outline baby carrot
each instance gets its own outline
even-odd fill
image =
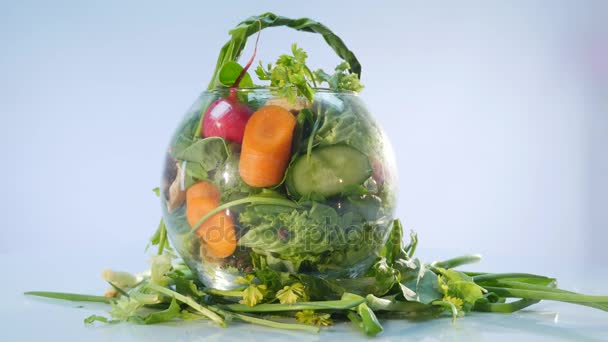
[[[204,249],[207,254],[213,257],[220,258],[224,258],[233,254],[236,249],[237,243],[235,233],[235,227],[230,215],[223,211],[217,213],[206,220],[197,228],[196,233],[204,242]],[[199,182],[189,188],[187,192],[186,213],[187,221],[191,226],[195,226],[201,218],[219,205],[220,197],[220,192],[213,184],[206,182]]]
[[[272,186],[280,183],[284,176],[285,170],[289,162],[293,132],[296,122],[295,118],[290,112],[283,108],[275,105],[268,105],[261,108],[253,114],[246,125],[244,135],[239,165],[239,173],[244,182],[253,187],[263,187]]]

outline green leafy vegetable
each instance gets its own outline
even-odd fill
[[[383,329],[378,318],[397,314],[403,317],[416,319],[438,317],[445,313],[455,319],[470,311],[510,313],[525,308],[542,300],[554,300],[577,304],[608,311],[608,296],[591,296],[558,289],[554,278],[531,274],[517,273],[471,273],[454,270],[452,266],[478,260],[477,256],[465,256],[428,264],[412,257],[417,244],[417,237],[413,234],[407,246],[401,239],[402,227],[396,219],[390,232],[390,236],[373,266],[362,277],[353,279],[322,279],[310,274],[278,272],[262,262],[254,273],[238,278],[236,282],[244,286],[243,290],[223,291],[205,288],[197,282],[193,274],[180,262],[169,265],[160,256],[156,257],[162,281],[152,281],[152,272],[148,272],[143,281],[117,298],[53,292],[29,292],[25,294],[65,300],[103,302],[111,304],[110,318],[94,315],[85,318],[85,324],[97,322],[108,323],[129,322],[139,324],[152,324],[176,320],[209,319],[223,327],[232,319],[274,328],[318,332],[318,327],[332,324],[332,313],[339,313],[336,317],[346,317],[366,335],[377,336]],[[264,314],[294,317],[300,324],[278,322],[258,316]],[[235,297],[242,297],[242,304],[225,304]],[[348,287],[358,289],[362,295],[349,292]],[[172,260],[172,255],[166,251],[162,256]],[[365,294],[369,290],[379,294]],[[517,298],[508,303],[507,298]],[[308,297],[317,300],[309,302]]]
[[[291,208],[282,206],[266,205],[249,206],[239,215],[239,220],[248,230],[238,241],[240,246],[251,248],[259,256],[264,257],[267,265],[276,270],[296,273],[304,271],[331,271],[343,273],[351,266],[370,257],[378,247],[379,239],[373,235],[383,230],[381,226],[371,226],[357,211],[349,211],[340,215],[334,208],[317,202],[312,202],[299,208]],[[359,239],[359,241],[351,241],[352,237]]]
[[[260,80],[270,80],[270,87],[275,87],[279,96],[287,98],[291,103],[295,102],[297,96],[303,96],[312,102],[314,94],[313,87],[316,86],[314,75],[306,65],[307,54],[294,43],[291,49],[293,55],[281,55],[277,60],[274,67],[270,63],[265,70],[261,61],[259,66],[255,71]]]
[[[360,82],[358,75],[353,73],[349,73],[350,67],[348,62],[342,62],[335,68],[335,72],[333,75],[329,75],[321,69],[319,69],[314,73],[316,78],[321,81],[327,82],[330,88],[334,90],[348,90],[356,92],[360,92],[364,87]]]
[[[219,73],[219,82],[223,85],[227,87],[233,86],[235,82],[238,78],[243,70],[243,67],[238,63],[233,61],[229,61],[223,65]],[[245,73],[245,74],[239,84],[240,87],[252,87],[254,84],[249,73]]]
[[[169,251],[173,249],[170,246],[169,241],[167,237],[167,233],[166,226],[163,219],[161,218],[157,229],[151,238],[149,243],[144,250],[147,251],[150,246],[158,246],[157,254],[159,255],[163,254],[164,249],[170,250]]]
[[[318,33],[322,35],[327,44],[335,51],[337,55],[348,63],[352,72],[360,77],[361,73],[361,65],[355,56],[346,46],[342,40],[324,25],[311,19],[307,18],[292,19],[276,15],[269,12],[260,15],[251,17],[238,24],[235,28],[230,31],[231,38],[222,48],[218,57],[215,70],[208,88],[212,89],[216,87],[216,83],[217,76],[223,66],[231,61],[237,61],[241,54],[245,46],[248,37],[258,32],[260,28],[274,27],[279,26],[286,26],[299,31]]]
[[[154,324],[158,323],[165,322],[181,317],[181,311],[180,307],[177,303],[177,301],[173,298],[168,308],[164,310],[151,313],[147,316],[144,319],[145,324]]]
[[[131,297],[121,297],[116,301],[111,303],[112,307],[110,314],[113,319],[119,321],[128,321],[134,318],[138,317],[137,312],[145,305],[137,300]]]
[[[208,137],[210,138],[201,139],[184,149],[175,152],[174,157],[179,160],[197,163],[207,172],[212,171],[220,167],[231,153],[225,140],[219,137]]]
[[[330,88],[337,91],[346,90],[358,92],[363,89],[362,85],[357,74],[346,72],[351,69],[349,65],[346,61],[338,65],[334,74],[330,76],[319,68],[314,74],[306,64],[307,53],[302,49],[293,44],[291,50],[292,55],[280,55],[274,66],[270,63],[265,67],[260,60],[260,64],[255,71],[259,79],[270,81],[270,86],[274,88],[278,96],[287,98],[291,103],[295,103],[297,97],[302,96],[312,103],[314,99],[315,88],[322,82],[326,82]]]
[[[306,18],[291,19],[267,13],[246,19],[231,31],[231,40],[222,48],[209,88],[252,84],[251,78],[236,61],[244,48],[247,37],[265,27],[286,26],[302,31],[320,33],[343,61],[331,76],[320,69],[313,73],[306,64],[308,54],[294,44],[290,55],[281,55],[274,65],[255,70],[260,79],[269,81],[275,92],[293,101],[301,95],[315,104],[299,110],[292,146],[290,169],[296,169],[299,162],[316,160],[320,151],[333,149],[333,153],[300,174],[297,181],[314,183],[294,201],[289,177],[272,189],[255,189],[244,184],[238,173],[240,146],[218,137],[201,139],[201,114],[215,98],[202,96],[189,111],[169,149],[162,190],[154,189],[156,195],[166,200],[170,189],[182,195],[185,188],[199,180],[213,182],[222,192],[221,200],[192,226],[185,220],[185,208],[178,206],[166,217],[176,250],[184,255],[209,258],[200,251],[205,242],[192,235],[204,221],[218,213],[229,209],[235,222],[240,250],[224,260],[207,260],[221,265],[221,271],[233,277],[235,288],[224,290],[205,287],[198,278],[202,270],[188,267],[193,260],[179,260],[170,245],[165,221],[161,220],[148,246],[158,246],[150,261],[150,270],[137,274],[105,270],[102,278],[113,287],[103,296],[56,292],[25,292],[26,295],[63,300],[106,303],[110,305],[109,317],[90,315],[83,322],[154,324],[173,321],[206,319],[224,328],[233,320],[274,328],[317,333],[320,326],[330,326],[334,320],[347,318],[367,336],[376,336],[384,330],[379,319],[396,316],[415,319],[451,316],[453,320],[471,311],[510,313],[517,311],[544,300],[560,301],[608,311],[608,296],[592,296],[559,289],[554,278],[524,273],[479,273],[459,271],[455,268],[480,260],[479,256],[467,255],[427,264],[414,256],[419,242],[412,231],[408,245],[403,240],[403,228],[398,220],[392,220],[393,196],[375,167],[374,157],[383,147],[382,134],[358,99],[346,100],[350,94],[338,92],[329,97],[314,93],[316,87],[325,81],[333,90],[361,90],[359,62],[338,37],[322,24]],[[264,100],[246,92],[239,99],[258,109]],[[352,159],[356,150],[359,163],[348,164],[341,159]],[[266,317],[289,318],[291,322],[275,321]],[[332,181],[334,188],[321,181]],[[349,172],[361,172],[354,178]],[[242,266],[243,258],[250,264]]]

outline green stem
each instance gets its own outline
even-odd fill
[[[194,140],[195,140],[202,137],[203,121],[204,112],[201,112],[200,117],[198,121],[197,126],[194,133]]]
[[[321,115],[317,114],[317,118],[316,118],[308,141],[307,148],[307,160],[309,160],[311,155],[313,146],[314,138],[319,128],[321,117]]]
[[[556,288],[552,287],[547,287],[542,285],[532,284],[514,281],[494,281],[492,282],[488,282],[488,286],[480,285],[485,288],[490,286],[494,286],[502,288],[506,288],[524,290],[542,291],[554,293],[558,294],[581,295],[577,293]],[[594,303],[570,301],[564,301],[569,303],[582,305],[595,308],[604,311],[608,311],[608,303]]]
[[[577,303],[585,303],[608,304],[608,296],[594,296],[563,292],[553,291],[555,289],[547,288],[541,290],[525,289],[488,286],[484,286],[485,289],[502,297],[517,298],[521,298],[543,300],[550,300]]]
[[[235,312],[277,312],[290,311],[313,310],[346,310],[357,306],[365,301],[365,299],[359,299],[355,300],[342,300],[328,301],[306,302],[298,302],[291,304],[259,304],[252,307],[242,304],[234,304],[222,305],[221,308]]]
[[[415,254],[417,248],[418,242],[418,238],[416,234],[412,231],[411,233],[410,231],[410,243],[405,247],[405,251],[407,251],[407,255],[411,260]],[[398,224],[398,229],[403,230],[402,225],[399,219],[394,220],[395,224]]]
[[[128,298],[129,296],[129,294],[125,291],[119,287],[115,285],[115,284],[109,281],[108,280],[108,284],[118,292],[119,294]]]
[[[25,292],[24,295],[28,295],[49,298],[64,300],[72,301],[89,302],[94,302],[110,304],[116,300],[113,298],[109,298],[104,296],[100,296],[80,294],[70,293],[57,292],[35,291],[31,291],[29,292]]]
[[[363,303],[357,306],[357,312],[360,318],[362,323],[361,325],[365,334],[368,336],[375,336],[383,331],[383,327],[378,320],[372,309],[368,307],[366,303]]]
[[[318,333],[320,328],[307,325],[290,323],[285,323],[273,321],[253,316],[234,312],[225,311],[219,308],[213,306],[209,308],[213,311],[226,317],[233,317],[249,323],[265,326],[273,328],[289,330],[296,330],[309,332]]]
[[[286,199],[280,198],[263,197],[257,196],[252,196],[232,201],[221,205],[212,210],[202,217],[192,228],[190,232],[195,233],[198,228],[208,219],[217,213],[235,206],[245,204],[254,204],[271,205],[284,206],[298,209],[299,205],[292,201]]]
[[[516,278],[537,279],[550,281],[554,281],[556,279],[540,275],[524,273],[483,273],[485,274],[473,275],[472,277],[474,282],[480,282],[493,280],[510,279]]]
[[[166,226],[163,219],[161,219],[160,226],[160,236],[158,248],[157,253],[157,255],[162,255],[163,253],[166,242],[167,235]]]
[[[450,311],[452,315],[452,322],[454,323],[456,319],[458,316],[459,312],[455,305],[452,303],[446,301],[440,300],[436,301],[434,301],[430,304],[437,306],[442,307],[445,309]]]
[[[304,65],[305,71],[308,73],[313,84],[313,87],[316,88],[317,88],[317,85],[314,74],[312,72],[308,66]]]
[[[536,304],[540,302],[540,300],[528,299],[522,299],[509,303],[476,303],[473,309],[475,311],[483,312],[506,313],[512,313],[523,309],[532,305]]]
[[[186,304],[203,315],[209,318],[222,327],[226,326],[224,319],[214,312],[208,308],[198,303],[194,300],[181,294],[164,287],[151,283],[147,283],[146,287],[153,290],[165,295],[169,297],[173,297],[177,300]]]
[[[427,305],[417,302],[391,300],[380,298],[370,294],[366,298],[367,304],[372,310],[377,311],[409,312],[417,312],[429,310],[431,307]]]
[[[238,313],[232,313],[235,317],[245,322],[251,323],[268,327],[289,330],[296,330],[317,333],[321,330],[319,329],[321,328],[313,326],[300,324],[278,322],[260,318]]]
[[[430,265],[437,267],[448,269],[457,267],[462,265],[474,263],[481,261],[481,255],[466,255],[438,262],[434,262]]]
[[[351,311],[347,313],[347,316],[352,323],[356,326],[362,331],[365,332],[362,320],[361,319],[357,313]]]
[[[227,297],[231,297],[242,298],[243,294],[243,291],[233,290],[226,290],[208,289],[204,289],[204,292],[210,295],[216,296]]]

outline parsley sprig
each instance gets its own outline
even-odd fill
[[[265,81],[270,81],[270,86],[275,88],[278,96],[287,98],[290,102],[294,102],[299,95],[312,102],[314,96],[315,88],[325,82],[330,89],[338,91],[343,90],[348,90],[357,92],[363,89],[362,85],[357,74],[349,72],[351,66],[346,62],[340,63],[335,69],[334,74],[330,75],[320,69],[314,72],[306,65],[307,53],[301,48],[294,43],[291,48],[291,55],[286,54],[280,55],[275,64],[269,63],[265,68],[261,61],[255,72],[259,79]]]

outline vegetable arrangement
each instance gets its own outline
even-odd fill
[[[426,264],[414,256],[418,241],[412,232],[409,244],[404,245],[402,225],[393,217],[397,189],[391,153],[383,135],[355,93],[363,88],[360,82],[361,66],[352,52],[325,26],[308,18],[291,19],[268,13],[246,19],[230,32],[232,38],[222,49],[210,85],[189,111],[170,144],[161,188],[155,191],[162,201],[163,217],[150,243],[158,249],[150,261],[151,269],[138,275],[107,270],[102,275],[112,288],[103,296],[48,292],[29,292],[25,294],[68,300],[110,303],[110,318],[93,315],[84,322],[152,324],[174,320],[209,320],[222,327],[233,319],[269,327],[314,332],[336,320],[349,320],[366,335],[374,336],[382,332],[381,318],[417,319],[450,316],[454,319],[472,311],[510,313],[545,300],[556,300],[608,311],[608,297],[584,295],[558,289],[554,278],[530,274],[471,273],[454,269],[480,259],[476,256],[467,256]],[[293,43],[290,54],[281,55],[274,64],[260,64],[255,71],[259,79],[271,83],[266,87],[255,87],[249,71],[258,48],[244,67],[236,62],[249,36],[271,26],[286,26],[302,31],[319,33],[342,60],[332,75],[306,66],[307,54]],[[275,320],[279,315],[296,321]],[[330,89],[318,88],[325,83]]]

